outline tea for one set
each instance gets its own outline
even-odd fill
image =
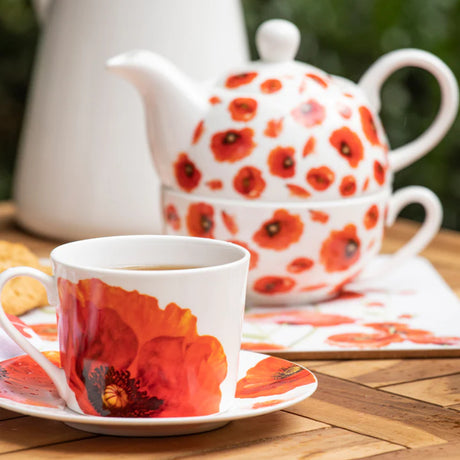
[[[198,86],[163,57],[147,51],[132,51],[109,59],[106,67],[134,84],[143,98],[149,144],[163,187],[162,195],[166,235],[108,237],[69,243],[55,249],[51,255],[54,278],[23,266],[0,273],[1,287],[13,276],[33,276],[45,285],[51,303],[58,305],[60,367],[43,355],[11,323],[0,308],[0,322],[5,331],[48,374],[65,404],[79,416],[66,420],[85,430],[116,434],[133,434],[119,418],[162,419],[147,434],[165,434],[158,428],[172,427],[166,434],[202,431],[236,419],[284,407],[310,395],[316,387],[316,378],[300,366],[261,359],[241,372],[240,339],[245,304],[282,306],[314,302],[335,296],[349,281],[378,275],[421,251],[439,229],[443,212],[438,198],[426,188],[414,186],[392,193],[393,174],[429,152],[443,137],[457,114],[458,90],[454,76],[447,66],[432,54],[418,50],[399,50],[381,57],[356,84],[294,60],[300,40],[299,30],[287,20],[269,20],[258,28],[256,40],[261,59]],[[407,145],[391,151],[378,115],[380,86],[392,72],[404,66],[418,66],[432,73],[441,86],[441,104],[438,115],[424,134]],[[411,203],[420,203],[426,211],[425,220],[416,235],[381,266],[378,273],[366,274],[366,267],[380,250],[385,226],[391,225],[403,207]],[[260,384],[260,372],[275,378],[279,387],[287,380],[295,385],[266,395],[245,412],[220,417],[235,404],[235,390],[242,380],[256,378]],[[192,265],[200,268],[171,270],[127,270],[128,266]],[[110,428],[92,420],[102,415],[114,421]]]

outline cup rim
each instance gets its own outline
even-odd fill
[[[249,263],[250,255],[249,251],[239,245],[227,241],[205,238],[187,236],[169,235],[153,235],[145,234],[143,235],[119,235],[90,238],[69,242],[58,246],[51,251],[50,257],[53,263],[71,269],[91,271],[92,273],[101,274],[120,275],[134,277],[160,277],[165,276],[172,277],[177,275],[182,276],[186,273],[200,274],[211,271],[224,270],[245,263]],[[101,267],[71,262],[64,260],[62,252],[99,240],[135,240],[140,238],[159,240],[172,240],[213,247],[227,247],[240,254],[238,258],[232,261],[208,266],[170,270],[132,270],[115,267]]]
[[[228,206],[237,206],[243,208],[261,208],[269,209],[278,208],[301,209],[323,210],[334,207],[344,207],[363,204],[378,200],[392,196],[392,186],[388,185],[384,187],[379,191],[371,194],[334,200],[314,201],[262,201],[258,200],[252,201],[228,198],[199,195],[192,193],[188,193],[178,190],[166,185],[162,185],[162,195],[164,202],[166,195],[176,197],[180,199],[184,199],[190,202],[202,201],[211,204],[218,204]]]

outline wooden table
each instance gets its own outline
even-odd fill
[[[318,391],[310,398],[286,410],[246,420],[236,421],[216,431],[195,435],[167,438],[120,438],[95,435],[76,430],[58,422],[25,416],[0,409],[0,453],[4,459],[39,458],[144,458],[167,459],[174,458],[295,459],[403,459],[460,459],[460,358],[438,359],[399,359],[304,361],[298,361],[315,372],[319,380]],[[455,292],[460,296],[460,234],[449,231],[442,231],[423,254],[430,260]],[[23,232],[14,225],[14,207],[8,203],[0,203],[0,238],[25,243],[40,256],[46,256],[58,242],[46,240]],[[384,251],[392,251],[413,234],[417,226],[407,221],[399,221],[387,234]]]

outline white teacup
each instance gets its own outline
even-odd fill
[[[385,226],[392,225],[400,211],[410,203],[419,203],[424,207],[426,214],[424,223],[416,235],[381,267],[379,274],[387,272],[407,258],[416,255],[429,243],[440,227],[442,210],[439,200],[430,190],[422,187],[407,187],[392,194],[389,188],[374,194],[343,200],[309,203],[277,202],[245,202],[197,196],[163,188],[163,205],[165,220],[165,232],[174,235],[188,235],[220,239],[240,244],[251,252],[251,260],[249,268],[247,300],[250,305],[288,305],[310,303],[326,299],[338,294],[342,287],[363,272],[362,278],[369,276],[365,269],[380,250]]]
[[[166,236],[118,236],[85,240],[61,245],[51,252],[54,277],[28,267],[11,268],[0,274],[0,290],[9,279],[18,276],[30,276],[42,282],[46,288],[50,302],[57,305],[61,368],[56,367],[17,331],[0,308],[0,324],[12,339],[41,366],[54,382],[60,395],[71,409],[84,414],[125,417],[178,417],[207,415],[227,410],[233,402],[236,385],[249,253],[240,246],[224,242],[197,238]]]

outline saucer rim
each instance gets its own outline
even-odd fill
[[[297,390],[301,387],[305,388],[304,393],[296,397],[270,406],[257,408],[246,408],[239,410],[233,405],[226,411],[203,416],[152,418],[108,417],[80,414],[71,410],[66,406],[60,408],[40,406],[13,401],[6,398],[0,398],[0,408],[16,412],[25,415],[58,421],[65,423],[71,423],[85,425],[114,426],[134,426],[143,427],[189,425],[224,422],[263,415],[284,409],[298,403],[311,396],[316,390],[318,386],[318,379],[312,371],[299,364],[313,376],[315,382],[305,385],[300,385],[289,391]],[[245,350],[240,350],[240,355],[256,355],[267,358],[271,355]],[[291,363],[291,361],[278,357],[276,358]]]

